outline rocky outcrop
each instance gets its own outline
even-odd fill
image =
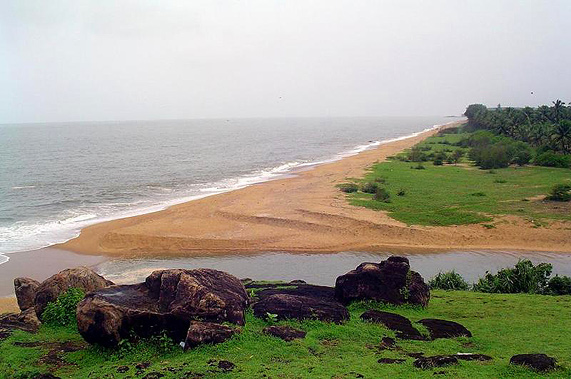
[[[512,356],[510,360],[510,364],[521,365],[526,366],[533,369],[537,371],[543,372],[552,370],[556,368],[556,359],[545,354],[521,354]]]
[[[379,263],[363,263],[353,270],[337,278],[335,288],[335,298],[345,305],[355,300],[374,300],[397,305],[408,304],[427,306],[430,298],[430,292],[428,286],[417,272],[411,271],[408,259],[404,257],[392,256],[386,260]]]
[[[20,310],[24,311],[30,308],[34,307],[35,298],[37,289],[40,284],[39,282],[33,279],[24,277],[21,277],[14,279],[14,285],[15,293]]]
[[[216,323],[195,321],[191,321],[184,344],[184,348],[185,350],[193,348],[202,344],[211,344],[222,343],[229,339],[235,334],[239,332],[239,329]]]
[[[55,301],[62,294],[71,288],[76,288],[81,289],[86,293],[113,285],[114,283],[105,279],[87,267],[76,267],[78,268],[67,269],[60,272],[47,279],[37,287],[34,303],[36,313],[40,318],[48,303]]]
[[[143,283],[132,285],[111,286],[91,292],[78,305],[77,311],[78,329],[86,341],[106,346],[115,346],[131,332],[143,337],[159,334],[164,331],[177,341],[183,341],[188,338],[191,321],[228,322],[243,325],[245,310],[248,304],[248,297],[244,288],[240,281],[232,275],[217,270],[203,269],[194,270],[162,270],[153,272]],[[191,338],[190,345],[195,340]]]
[[[286,341],[291,341],[295,339],[302,339],[306,337],[306,332],[301,330],[296,329],[289,326],[271,326],[263,329],[263,333],[274,336]]]
[[[465,336],[466,337],[472,337],[471,332],[462,325],[456,322],[438,319],[423,319],[417,322],[421,324],[428,329],[431,339],[444,338],[452,338]]]
[[[29,308],[19,314],[11,313],[0,315],[0,334],[1,334],[6,336],[10,334],[12,330],[16,329],[34,333],[37,332],[41,324],[33,308]]]
[[[419,368],[424,369],[428,369],[436,367],[441,367],[459,363],[456,357],[448,355],[436,355],[438,356],[422,357],[417,359],[413,362],[413,366]]]
[[[297,295],[285,294],[273,294],[255,303],[253,307],[255,317],[268,318],[269,315],[276,315],[276,320],[298,319],[296,320],[312,319],[324,321],[328,322],[341,323],[349,319],[349,312],[344,306],[335,301]]]
[[[423,340],[425,339],[418,330],[413,327],[411,321],[405,317],[394,313],[374,310],[368,310],[360,316],[363,321],[365,321],[383,324],[387,328],[396,332],[396,338],[415,340]]]

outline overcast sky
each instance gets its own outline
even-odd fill
[[[490,105],[539,105],[558,98],[571,102],[571,0],[375,1],[242,0],[236,1],[115,1],[1,0],[0,8],[0,123],[59,121],[165,119],[228,117],[437,115],[461,114],[468,103],[481,102]]]

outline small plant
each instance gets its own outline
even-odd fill
[[[571,277],[565,276],[560,276],[556,275],[549,280],[548,284],[548,288],[547,293],[555,295],[571,295]]]
[[[379,187],[378,183],[372,182],[367,182],[362,185],[361,190],[362,192],[371,194],[375,194],[377,190]]]
[[[506,180],[502,179],[496,179],[495,178],[494,183],[497,183],[502,184],[507,182]]]
[[[386,189],[379,187],[376,191],[373,197],[375,199],[374,200],[383,202],[388,203],[390,202],[390,195],[388,191]]]
[[[561,184],[556,184],[552,189],[550,195],[546,197],[547,200],[564,202],[571,201],[571,185]]]
[[[496,228],[495,225],[491,224],[482,224],[483,227],[487,229],[494,229]]]
[[[386,183],[386,179],[382,177],[378,177],[374,179],[374,181],[375,183],[384,184]]]
[[[406,191],[404,189],[400,189],[397,193],[397,196],[404,196],[406,195]]]
[[[456,290],[469,290],[469,285],[464,279],[464,278],[453,270],[445,273],[440,272],[434,277],[428,283],[431,289]]]
[[[354,183],[342,183],[337,186],[342,192],[347,193],[353,193],[358,191],[358,185]]]
[[[486,196],[487,195],[483,192],[474,192],[476,193],[472,193],[471,196],[482,197]]]
[[[76,312],[77,304],[86,296],[83,290],[76,288],[71,288],[59,296],[56,301],[48,303],[48,304],[41,316],[42,322],[43,322],[49,325],[58,326],[67,326],[76,324]]]
[[[278,315],[273,313],[266,312],[266,319],[270,322],[274,323],[278,321]]]
[[[423,164],[422,163],[418,163],[418,165],[416,166],[412,166],[411,168],[419,170],[424,170],[425,168]]]
[[[443,152],[439,152],[434,155],[434,159],[433,164],[438,166],[443,165],[444,161],[447,159],[447,155]]]

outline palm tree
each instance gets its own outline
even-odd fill
[[[560,120],[560,117],[564,107],[565,103],[563,102],[559,99],[556,99],[558,100],[552,102],[554,106],[553,107],[553,113],[555,122],[557,122],[557,124]]]
[[[556,144],[565,155],[571,153],[571,121],[567,120],[563,120],[555,125],[554,135],[554,139]]]

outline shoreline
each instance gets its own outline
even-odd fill
[[[534,228],[524,220],[513,216],[502,217],[506,222],[495,230],[484,230],[479,224],[442,227],[408,226],[389,217],[386,213],[349,205],[344,194],[334,186],[350,178],[361,178],[371,165],[412,146],[442,129],[466,122],[458,120],[406,138],[400,138],[348,157],[329,163],[320,164],[290,173],[286,178],[276,179],[180,204],[155,212],[91,225],[83,229],[78,237],[53,247],[82,254],[103,255],[114,257],[155,256],[189,256],[198,252],[213,254],[255,252],[294,252],[387,251],[415,251],[420,252],[449,251],[457,249],[571,252],[571,238],[567,238],[567,223],[553,222],[550,228]]]

